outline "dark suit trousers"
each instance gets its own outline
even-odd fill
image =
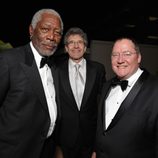
[[[91,158],[92,152],[93,152],[93,148],[91,144],[89,146],[85,146],[82,139],[84,138],[80,137],[79,137],[76,143],[76,145],[75,145],[71,148],[69,148],[65,146],[61,146],[63,152],[64,158]]]
[[[52,138],[50,137],[51,138],[47,138],[44,144],[40,158],[53,158],[54,156],[55,148],[55,144]]]

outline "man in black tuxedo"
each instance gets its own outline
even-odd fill
[[[113,47],[111,57],[112,68],[117,77],[110,80],[104,85],[100,102],[99,107],[97,132],[96,145],[96,158],[101,158],[158,158],[158,96],[158,82],[157,78],[153,76],[146,70],[140,68],[141,56],[138,44],[132,39],[128,38],[121,38],[116,40]],[[124,87],[122,84],[124,81]]]
[[[97,62],[92,61],[88,60],[83,57],[86,51],[88,42],[86,33],[84,33],[82,29],[74,27],[68,30],[64,38],[65,49],[67,53],[65,54],[66,58],[59,66],[59,81],[61,108],[61,118],[59,128],[59,142],[60,148],[62,152],[62,157],[67,158],[90,158],[94,149],[94,145],[96,130],[97,114],[99,94],[100,94],[102,87],[104,81],[105,83],[105,69],[103,65]],[[76,75],[76,65],[80,66],[79,67],[79,71]],[[80,85],[76,85],[76,81],[81,80]],[[77,79],[77,75],[79,75],[80,79]],[[60,157],[58,151],[57,157]]]
[[[54,9],[40,9],[33,17],[29,29],[31,42],[23,46],[0,53],[0,123],[0,158],[48,158],[52,156],[53,147],[53,135],[58,116],[59,116],[58,99],[58,81],[56,69],[53,60],[51,61],[51,57],[54,54],[61,39],[63,28],[63,23],[59,14]],[[49,63],[40,65],[41,58],[45,57]],[[49,79],[47,81],[47,75],[49,75]],[[50,82],[52,85],[48,86]],[[54,66],[50,66],[51,63]]]

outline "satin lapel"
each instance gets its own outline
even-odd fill
[[[74,104],[76,104],[76,107],[78,110],[77,106],[73,93],[71,87],[69,79],[68,65],[68,61],[67,61],[64,63],[63,64],[60,70],[61,71],[60,76],[60,83],[62,86],[64,90],[64,94],[66,94],[67,101],[71,102],[69,104],[70,106],[71,104],[73,108],[75,107]]]
[[[87,99],[88,99],[91,92],[91,90],[93,87],[96,77],[96,71],[95,73],[96,68],[95,70],[92,65],[88,63],[88,60],[87,63],[87,70],[86,79],[85,88],[82,101],[81,106],[81,108],[84,107],[85,103],[86,105]]]
[[[104,133],[106,129],[105,122],[105,116],[106,118],[105,109],[106,104],[105,106],[105,101],[109,94],[111,89],[111,81],[107,81],[103,86],[103,88],[102,93],[100,98],[101,98],[99,107],[102,107],[98,109],[102,110],[100,112],[99,110],[99,115],[101,115],[102,121],[102,125],[103,131]]]
[[[144,82],[147,78],[149,75],[149,74],[145,69],[144,71],[135,84],[125,99],[121,105],[118,111],[113,119],[111,123],[107,129],[108,130],[112,128],[119,120],[125,112],[132,104],[134,100],[138,94]]]
[[[37,94],[38,97],[42,104],[44,108],[48,110],[44,91],[42,84],[42,83],[37,67],[35,62],[33,59],[33,63],[32,66],[28,66],[28,65],[21,63],[23,64],[21,64],[24,71],[27,77],[30,82],[31,85],[33,89],[35,94]]]

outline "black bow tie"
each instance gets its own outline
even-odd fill
[[[126,89],[128,85],[128,81],[126,80],[120,80],[116,78],[115,77],[112,81],[111,85],[114,87],[115,86],[120,85],[122,90],[122,91],[126,90]]]
[[[46,64],[50,67],[51,66],[51,62],[49,58],[50,57],[42,57],[41,60],[40,64],[40,68],[41,68]]]

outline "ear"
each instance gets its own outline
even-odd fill
[[[68,52],[68,48],[65,44],[65,52]]]
[[[138,57],[138,63],[141,63],[141,54],[139,52]]]
[[[29,29],[30,39],[33,35],[33,32],[34,30],[31,24],[29,27]]]
[[[85,45],[84,52],[86,52],[87,48]]]

